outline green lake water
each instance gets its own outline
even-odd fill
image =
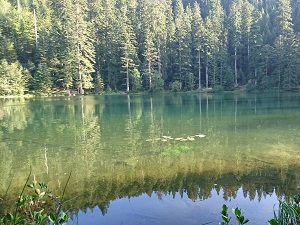
[[[221,207],[224,203],[231,207],[240,207],[252,225],[266,224],[273,214],[273,206],[279,198],[289,198],[296,193],[300,177],[300,93],[238,94],[186,94],[125,95],[84,96],[23,99],[0,99],[0,197],[9,188],[8,197],[18,196],[32,166],[32,179],[46,182],[52,189],[54,193],[61,193],[70,172],[72,176],[67,187],[65,208],[69,211],[72,218],[68,224],[114,224],[118,225],[151,224],[219,224]]]

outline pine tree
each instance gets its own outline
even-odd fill
[[[30,61],[33,61],[33,55],[35,47],[35,34],[34,30],[32,14],[29,8],[30,7],[20,7],[17,11],[16,17],[18,22],[16,23],[15,32],[14,30],[16,37],[14,43],[17,52],[18,60],[21,64],[26,64]]]
[[[118,29],[119,27],[117,19],[117,9],[115,0],[99,0],[96,5],[97,16],[95,19],[94,25],[96,33],[96,62],[97,64],[96,69],[100,72],[106,87],[106,89],[110,89],[117,90],[119,83],[123,84],[122,83],[119,76],[121,68],[119,61],[120,57],[119,50],[119,43],[120,32]]]
[[[254,18],[253,17],[253,9],[254,11],[253,5],[251,5],[248,1],[244,1],[242,6],[242,10],[241,31],[241,69],[244,75],[241,79],[242,84],[244,84],[248,81],[248,77],[247,76],[249,64],[250,57],[250,53],[251,45],[250,47],[251,30]]]
[[[195,56],[196,54],[194,65],[196,65],[194,71],[197,71],[198,77],[198,89],[201,89],[201,63],[202,56],[201,53],[203,51],[204,39],[204,33],[205,31],[203,21],[201,15],[200,5],[199,4],[195,2],[193,10],[192,23],[192,33],[193,51]]]
[[[294,27],[294,32],[299,34],[300,32],[300,0],[293,0],[295,1],[291,1],[292,15],[292,21],[294,26],[293,29]]]
[[[172,82],[174,78],[174,70],[175,56],[174,58],[175,52],[174,48],[175,40],[175,25],[173,11],[171,1],[169,1],[166,7],[166,42],[165,59],[164,57],[165,63],[166,73],[167,77],[166,82]]]
[[[144,74],[143,84],[144,88],[153,91],[153,88],[157,85],[153,84],[154,78],[153,80],[154,73],[160,76],[162,75],[157,73],[158,67],[158,54],[156,46],[156,21],[155,2],[148,0],[146,0],[140,3],[139,9],[141,14],[140,21],[141,25],[139,38],[141,44],[140,49],[142,53],[142,59]]]
[[[156,57],[157,55],[154,42],[154,37],[149,28],[145,32],[144,52],[144,56],[146,67],[146,71],[147,79],[149,82],[149,90],[152,90],[153,86],[152,88],[153,84],[152,79],[154,71],[154,64],[156,61]]]
[[[264,77],[263,69],[264,71],[262,62],[264,61],[262,52],[263,48],[263,43],[262,36],[260,31],[261,29],[259,24],[262,16],[261,15],[258,11],[255,10],[251,13],[253,14],[252,16],[253,20],[251,26],[249,38],[249,55],[248,68],[247,66],[248,72],[248,78],[251,83],[255,87],[257,87],[257,82],[262,79],[263,75]]]
[[[276,81],[278,89],[283,88],[287,90],[290,90],[298,86],[299,80],[299,70],[297,69],[299,66],[298,44],[293,28],[291,13],[291,9],[289,0],[280,0],[278,3],[276,22],[277,22],[277,37],[275,41],[275,56],[277,62],[275,66],[273,74],[276,76]]]
[[[175,44],[177,53],[176,56],[176,68],[174,72],[177,76],[176,79],[183,83],[183,87],[186,87],[187,83],[188,77],[192,70],[192,65],[191,48],[192,50],[191,41],[191,10],[189,6],[185,11],[181,0],[177,0],[176,4],[175,13],[175,38],[176,36]]]
[[[137,74],[139,73],[137,67],[138,58],[136,48],[136,39],[132,24],[128,17],[128,13],[127,6],[125,2],[122,2],[121,10],[120,14],[121,18],[119,18],[120,23],[121,35],[121,48],[122,54],[121,58],[123,71],[126,75],[126,92],[130,92],[130,77],[133,73],[133,71],[135,72],[135,76],[131,76],[131,80],[135,79],[139,79],[141,77]],[[134,83],[138,83],[140,81],[134,81]]]
[[[242,16],[242,1],[240,0],[235,0],[232,4],[230,10],[229,20],[230,26],[230,39],[232,43],[233,44],[231,44],[234,49],[234,68],[235,82],[234,86],[237,87],[238,85],[238,67],[237,63],[238,59],[238,48],[240,47],[241,37]]]
[[[63,49],[62,56],[62,62],[64,65],[64,83],[67,89],[71,86],[75,86],[77,89],[79,94],[83,94],[83,89],[90,89],[93,87],[91,74],[94,72],[95,54],[94,44],[95,40],[93,36],[94,32],[93,31],[91,22],[87,21],[88,13],[87,3],[86,0],[68,0],[61,2],[59,9],[59,17],[62,23],[57,25],[62,27],[60,30],[63,38],[62,45]]]
[[[224,13],[221,7],[219,0],[212,0],[211,5],[211,9],[208,16],[205,21],[205,28],[206,32],[205,41],[205,71],[206,89],[209,85],[210,80],[212,84],[211,86],[215,86],[219,84],[221,80],[217,77],[218,71],[218,66],[217,64],[220,48],[224,42],[221,38],[224,28],[223,29],[224,17]],[[208,75],[211,74],[211,76]]]
[[[95,50],[94,45],[95,41],[94,36],[94,32],[92,28],[92,24],[87,19],[87,2],[82,0],[73,0],[73,3],[76,8],[76,33],[75,37],[77,54],[77,61],[78,83],[78,93],[81,94],[83,93],[83,89],[90,89],[93,87],[91,74],[96,70],[94,70],[95,58]]]
[[[5,0],[0,0],[0,6],[1,4],[0,13],[0,47],[1,45],[0,52],[0,60],[5,59],[8,63],[12,63],[17,61],[17,57],[14,40],[14,30],[16,27],[16,23],[17,23],[16,19],[17,17],[16,10],[14,10],[10,3]]]

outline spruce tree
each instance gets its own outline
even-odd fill
[[[96,5],[97,16],[95,19],[94,24],[96,35],[96,52],[97,70],[100,72],[106,87],[106,89],[111,89],[115,90],[117,89],[120,82],[120,74],[121,66],[119,62],[120,61],[119,46],[120,48],[119,42],[120,32],[118,29],[119,27],[117,17],[117,9],[115,0],[99,0]]]
[[[275,65],[273,74],[276,78],[277,88],[280,89],[290,90],[298,86],[299,80],[299,55],[298,42],[294,32],[293,27],[291,13],[291,9],[289,0],[280,0],[278,3],[276,22],[277,22],[277,37],[274,45],[275,57],[277,62]]]
[[[14,40],[16,25],[18,21],[17,22],[17,17],[16,10],[14,10],[11,4],[5,0],[0,0],[0,35],[0,60],[5,59],[8,63],[12,63],[18,61],[17,57],[15,45]]]
[[[187,84],[188,76],[192,70],[192,65],[191,48],[192,50],[191,41],[191,10],[189,6],[185,11],[181,0],[177,0],[176,4],[175,13],[175,27],[176,25],[175,34],[176,62],[176,67],[175,72],[177,80],[182,83],[183,87],[185,88]]]
[[[224,17],[224,12],[220,4],[220,0],[213,0],[211,3],[211,8],[207,17],[205,21],[205,30],[206,28],[205,37],[205,65],[205,76],[206,88],[210,87],[209,86],[209,82],[211,82],[211,86],[215,86],[219,84],[220,80],[218,70],[218,66],[217,64],[219,55],[220,47],[227,41],[221,39],[224,28],[223,29]]]
[[[238,85],[238,52],[241,42],[241,36],[242,16],[242,0],[235,0],[232,4],[230,10],[229,18],[230,30],[229,28],[230,34],[231,46],[232,46],[234,53],[234,71],[235,79],[234,86],[237,87]]]
[[[126,92],[130,92],[130,78],[131,76],[131,80],[137,79],[138,80],[134,81],[135,84],[139,83],[140,76],[139,76],[137,67],[138,59],[136,47],[136,39],[132,24],[128,17],[128,13],[127,6],[125,2],[122,2],[122,3],[119,21],[120,21],[121,37],[120,42],[121,40],[121,53],[122,51],[121,59],[123,71],[120,71],[126,74]]]
[[[201,89],[201,74],[202,64],[201,62],[202,56],[201,52],[203,51],[205,31],[202,16],[201,18],[201,14],[200,5],[196,2],[195,2],[193,10],[192,21],[192,35],[193,49],[194,61],[193,65],[195,69],[194,68],[195,73],[197,70],[198,78],[198,89]]]

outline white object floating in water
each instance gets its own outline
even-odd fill
[[[151,139],[148,139],[146,140],[147,142],[152,141]]]
[[[192,141],[196,140],[193,138],[195,137],[189,137],[191,136],[187,137],[187,140]]]
[[[179,141],[183,139],[184,138],[179,137],[181,138],[175,138],[175,140],[179,140]]]
[[[166,142],[168,140],[166,139],[161,139],[162,142]]]
[[[183,138],[179,141],[187,141],[189,139],[183,139]]]
[[[165,139],[174,139],[170,137],[172,136],[161,136]]]
[[[198,137],[203,138],[207,135],[201,134],[198,134],[194,136]]]

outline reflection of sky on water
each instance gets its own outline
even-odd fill
[[[93,211],[89,210],[85,213],[80,211],[75,218],[67,224],[78,224],[83,225],[87,224],[92,225],[144,225],[187,225],[218,224],[221,220],[221,209],[224,202],[229,208],[229,214],[232,218],[231,223],[235,224],[231,209],[238,207],[242,209],[244,216],[250,220],[249,224],[259,225],[268,224],[268,220],[273,217],[273,207],[277,202],[277,198],[275,194],[269,195],[264,198],[263,197],[259,203],[257,195],[253,201],[244,198],[242,188],[240,188],[235,199],[230,199],[226,202],[223,198],[222,190],[218,196],[216,191],[212,189],[212,197],[203,201],[198,200],[194,202],[188,198],[186,194],[184,194],[182,199],[178,193],[177,193],[174,199],[172,195],[163,196],[161,200],[154,193],[151,198],[148,195],[144,194],[138,197],[127,199],[128,198],[119,199],[110,203],[107,213],[103,216],[99,208],[94,208]]]

